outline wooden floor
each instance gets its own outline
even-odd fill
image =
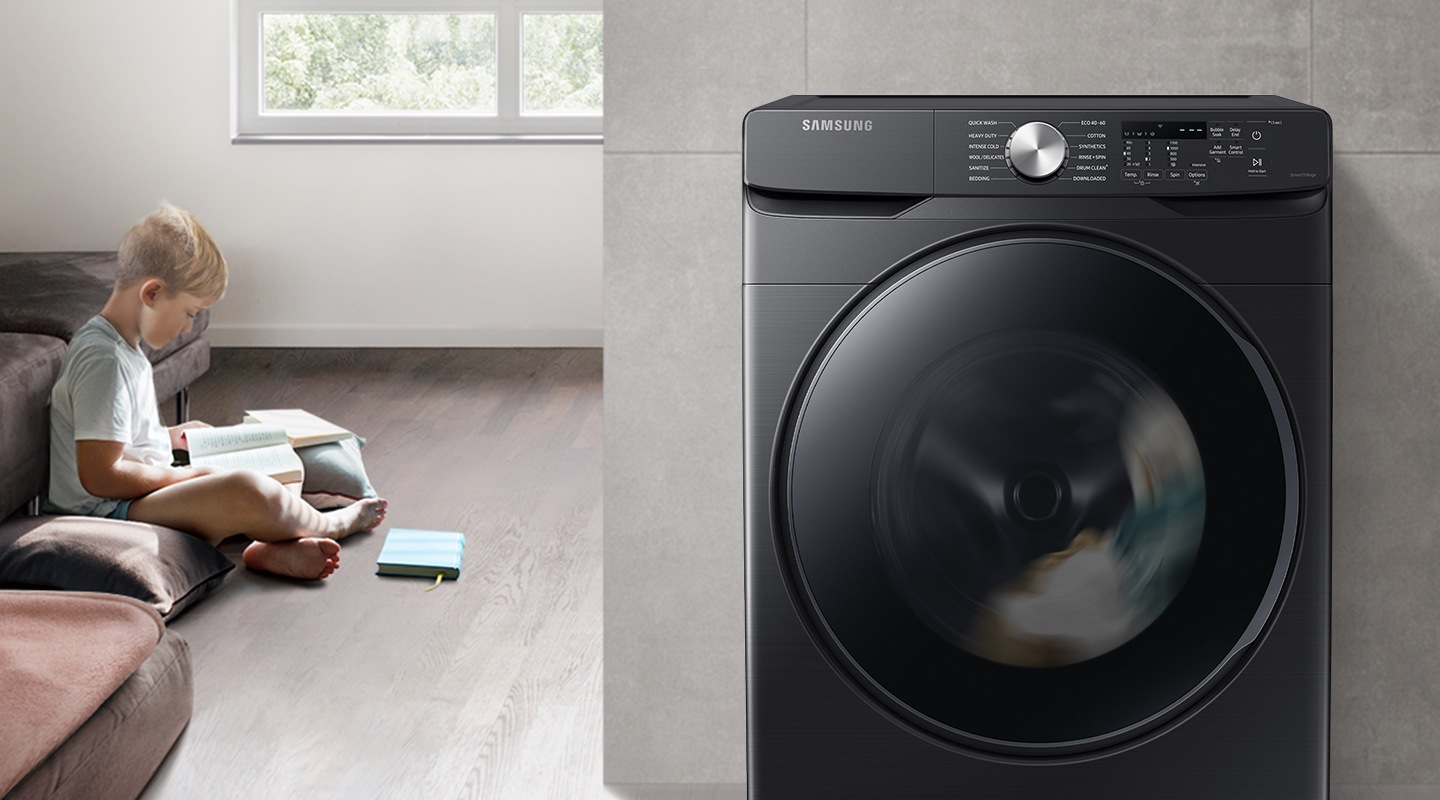
[[[192,417],[216,424],[237,424],[245,408],[303,407],[369,438],[363,453],[372,483],[390,502],[389,520],[379,531],[344,539],[340,570],[327,581],[306,584],[236,569],[222,589],[187,611],[170,626],[188,639],[194,660],[195,708],[191,724],[143,796],[150,800],[208,798],[606,798],[602,784],[601,359],[600,350],[216,350],[212,370],[192,387]],[[376,577],[374,565],[386,529],[392,526],[465,531],[467,541],[462,577],[427,593],[428,580]],[[221,547],[238,562],[243,541]]]

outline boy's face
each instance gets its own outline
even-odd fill
[[[211,304],[185,291],[172,296],[168,294],[162,281],[152,279],[143,285],[141,295],[143,306],[140,318],[140,337],[153,348],[158,349],[179,335],[192,329],[196,315]]]

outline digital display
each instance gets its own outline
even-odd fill
[[[1122,121],[1123,139],[1207,139],[1206,123],[1202,121],[1166,121],[1162,122],[1144,121]]]

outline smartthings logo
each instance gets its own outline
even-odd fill
[[[806,119],[802,119],[802,131],[823,131],[827,132],[856,131],[871,131],[873,127],[873,120],[866,119],[862,120]]]

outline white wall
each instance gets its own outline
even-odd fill
[[[165,198],[193,212],[214,235],[231,267],[230,290],[212,312],[211,339],[218,345],[337,346],[597,346],[601,344],[602,149],[593,145],[230,145],[230,8],[224,0],[151,0],[141,3],[72,0],[0,3],[0,251],[115,249],[126,228]]]

